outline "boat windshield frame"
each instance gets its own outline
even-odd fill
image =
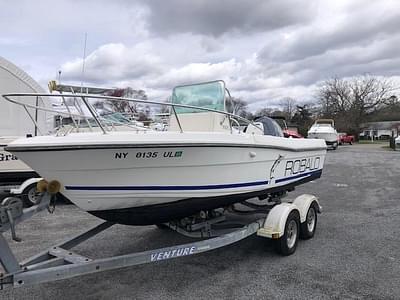
[[[171,99],[171,103],[176,104],[182,104],[194,106],[199,107],[209,108],[221,111],[226,111],[226,92],[230,93],[227,89],[223,80],[217,80],[215,81],[211,81],[199,83],[184,85],[177,86],[173,88]],[[176,110],[178,114],[185,113],[195,113],[200,111],[197,109],[189,109],[181,107]],[[185,97],[184,92],[189,92],[191,94],[187,98],[195,99],[189,102],[195,104],[185,104]],[[177,92],[182,90],[185,91],[178,96]],[[175,102],[179,99],[180,102]]]

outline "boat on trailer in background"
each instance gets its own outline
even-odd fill
[[[36,186],[35,178],[40,176],[16,156],[4,149],[12,141],[22,137],[32,137],[40,134],[39,127],[47,133],[50,128],[48,125],[47,114],[39,109],[33,107],[47,108],[51,108],[51,103],[48,97],[36,97],[29,96],[18,99],[21,101],[32,106],[31,108],[14,105],[6,101],[0,101],[0,194],[4,195],[10,193],[17,195],[23,199],[26,205],[33,205],[37,199],[35,190]],[[0,95],[11,92],[30,93],[46,93],[37,82],[23,70],[4,58],[0,56]]]
[[[339,142],[339,137],[338,133],[335,128],[334,121],[335,120],[329,119],[319,119],[315,121],[315,122],[311,127],[308,132],[308,136],[306,137],[313,139],[321,139],[325,141],[327,146],[333,148],[331,149],[336,150],[338,146]]]

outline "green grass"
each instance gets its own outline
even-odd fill
[[[381,146],[382,149],[389,150],[393,150],[392,147],[391,149],[389,145],[384,145],[386,146]]]
[[[373,140],[375,141],[367,140],[359,140],[358,143],[361,144],[389,144],[389,140]]]

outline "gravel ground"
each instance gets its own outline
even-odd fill
[[[0,299],[172,299],[177,298],[194,299],[400,299],[400,153],[386,150],[374,145],[341,146],[338,151],[329,151],[322,179],[302,186],[292,193],[291,197],[304,193],[313,193],[319,197],[324,210],[318,221],[318,229],[313,239],[300,242],[295,255],[282,257],[274,253],[271,241],[253,236],[227,247],[195,256],[94,274],[56,282],[0,291]],[[72,205],[60,205],[53,216],[44,212],[18,227],[18,233],[24,240],[21,244],[11,243],[19,258],[29,256],[99,222],[99,220],[79,210]],[[93,240],[78,247],[77,252],[87,255],[103,257],[154,248],[171,244],[186,242],[186,239],[172,232],[160,230],[153,226],[141,227],[115,226],[104,232]]]

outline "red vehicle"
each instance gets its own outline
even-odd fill
[[[356,138],[352,135],[348,135],[347,133],[339,133],[339,145],[343,145],[343,144],[347,143],[351,145],[354,143],[355,139]]]
[[[289,138],[304,138],[301,134],[295,131],[287,129],[283,129],[284,137]]]
[[[282,129],[285,138],[304,138],[301,134],[296,131],[292,130],[289,130],[287,125],[285,117],[279,116],[272,116],[271,118],[275,120],[280,126]]]

